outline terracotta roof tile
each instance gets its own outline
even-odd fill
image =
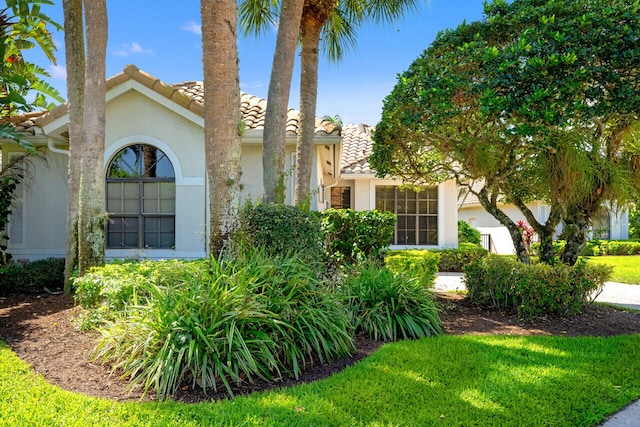
[[[241,111],[243,116],[243,120],[248,129],[263,129],[267,104],[267,100],[253,95],[241,92]],[[202,81],[191,81],[171,85],[175,88],[197,102],[203,105],[204,95],[204,86]],[[334,123],[324,119],[316,118],[315,127],[315,135],[324,134],[328,135],[340,131],[340,125]],[[286,130],[288,134],[297,134],[299,127],[299,113],[296,109],[289,108],[287,114],[287,121]]]
[[[29,134],[32,135],[36,135],[36,121],[48,112],[44,110],[42,111],[37,111],[23,114],[17,116],[13,116],[8,119],[8,124],[13,127],[14,132]]]
[[[372,151],[373,141],[371,137],[371,127],[363,124],[356,125],[352,124],[342,126],[342,139],[341,174],[372,174],[376,172],[371,169],[368,159]]]

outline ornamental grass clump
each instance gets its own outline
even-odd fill
[[[465,281],[470,301],[482,307],[514,312],[525,318],[549,314],[570,315],[579,313],[584,304],[592,301],[593,296],[599,292],[611,275],[611,267],[604,265],[591,265],[582,261],[573,266],[567,266],[563,264],[552,266],[545,264],[526,265],[509,257],[490,255],[465,267]]]
[[[217,390],[222,386],[232,396],[234,386],[260,378],[269,381],[276,381],[286,374],[299,375],[306,365],[348,355],[354,348],[346,312],[335,296],[325,290],[316,272],[293,256],[269,257],[263,249],[247,248],[231,257],[212,260],[211,267],[204,263],[193,264],[199,267],[192,275],[184,275],[184,281],[142,280],[140,292],[146,295],[144,303],[129,304],[101,329],[102,337],[93,356],[110,365],[124,377],[132,379],[132,384],[142,384],[145,390],[154,389],[161,400],[167,398],[183,385]]]
[[[340,288],[346,302],[352,323],[356,331],[368,334],[373,340],[394,341],[399,339],[418,338],[436,335],[442,333],[441,322],[435,302],[433,293],[429,290],[430,286],[423,284],[419,277],[413,277],[400,273],[394,273],[388,268],[379,266],[374,262],[367,262],[355,267],[349,276],[345,278]]]

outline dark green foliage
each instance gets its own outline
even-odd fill
[[[388,212],[381,212],[376,210],[356,211],[349,209],[329,209],[321,213],[322,228],[326,238],[326,250],[332,263],[339,265],[346,264],[355,264],[370,258],[381,262],[392,238],[396,220],[395,214]]]
[[[474,228],[464,220],[458,220],[458,243],[471,243],[477,245],[481,245],[481,232]]]
[[[438,266],[438,271],[445,272],[461,272],[466,265],[482,258],[488,254],[488,251],[481,247],[470,243],[461,243],[458,248],[435,250],[431,251],[440,255]]]
[[[611,266],[593,265],[580,262],[571,267],[561,264],[554,266],[543,264],[527,265],[509,257],[490,255],[465,267],[465,281],[470,301],[482,307],[513,312],[526,318],[553,313],[563,315],[578,314],[585,303],[589,302],[593,293],[599,291],[611,275]]]
[[[32,293],[53,292],[62,290],[64,281],[64,266],[65,260],[61,258],[47,258],[49,259],[38,260],[30,262],[24,265],[13,264],[0,269],[0,293]]]
[[[396,275],[400,274],[417,279],[423,286],[432,287],[438,270],[438,265],[440,258],[439,254],[431,251],[423,250],[401,250],[399,251],[390,251],[385,258],[385,266]]]
[[[625,202],[637,195],[640,181],[638,123],[640,112],[640,20],[637,0],[574,0],[570,1],[500,0],[487,3],[483,19],[441,32],[431,46],[400,76],[391,94],[385,98],[381,121],[373,134],[374,144],[370,162],[378,176],[396,176],[408,182],[438,182],[454,178],[472,194],[487,211],[509,230],[519,259],[526,261],[529,257],[521,235],[498,201],[507,200],[520,210],[545,245],[550,242],[560,219],[565,223],[567,246],[560,259],[571,266],[580,254],[592,218],[606,201]],[[541,224],[526,206],[531,200],[541,200],[550,206],[548,219]],[[545,262],[554,263],[546,247],[541,254]]]
[[[372,262],[368,262],[360,264],[352,270],[342,285],[340,292],[345,297],[352,323],[357,332],[367,333],[374,340],[394,341],[400,339],[419,338],[441,334],[441,323],[433,294],[429,289],[429,285],[424,285],[420,279],[403,274],[396,274],[387,268]]]
[[[640,241],[640,204],[636,204],[629,212],[629,238],[634,239]]]
[[[293,206],[271,203],[273,204],[258,204],[254,206],[249,203],[244,209],[241,220],[241,233],[234,237],[241,240],[248,239],[250,245],[264,247],[268,255],[283,255],[291,251],[302,259],[317,261],[322,259],[324,251],[320,222],[316,214]]]
[[[629,255],[640,255],[640,242],[636,241],[598,240],[588,241],[584,253],[583,251],[583,256]]]
[[[11,211],[11,205],[14,199],[14,191],[17,185],[20,181],[21,177],[16,175],[10,175],[6,176],[3,168],[3,172],[0,176],[0,267],[10,261],[7,259],[8,255],[6,252],[7,246],[6,242],[9,237],[6,233],[6,229]]]
[[[233,386],[259,378],[275,382],[283,375],[298,375],[312,361],[322,362],[347,355],[354,349],[348,314],[335,294],[325,288],[316,271],[300,258],[290,255],[272,257],[267,255],[265,249],[247,246],[233,251],[233,256],[210,261],[183,262],[177,261],[143,262],[96,268],[76,282],[78,300],[90,308],[86,317],[101,326],[102,338],[94,355],[148,389],[153,388],[161,399],[167,398],[183,383],[197,384],[206,389],[224,387],[231,395]]]

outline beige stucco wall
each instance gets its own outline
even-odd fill
[[[458,242],[457,235],[457,222],[458,218],[457,203],[457,192],[455,181],[451,180],[440,184],[438,190],[438,247],[457,247]],[[352,179],[341,179],[334,183],[338,186],[351,187],[351,205],[354,210],[359,211],[375,209],[375,194],[376,186],[385,185],[395,185],[399,186],[403,183],[398,180],[380,179],[373,176],[360,176],[354,175]],[[330,200],[330,188],[326,188],[326,200]],[[348,174],[344,178],[352,178]]]
[[[65,155],[52,153],[47,150],[41,150],[42,158],[34,158],[30,160],[29,174],[22,184],[23,189],[17,196],[21,198],[24,225],[22,236],[13,236],[9,241],[9,251],[15,260],[31,260],[52,257],[62,257],[65,253],[67,193],[66,179],[67,173],[67,159]],[[9,161],[10,152],[23,152],[14,144],[3,144],[3,162]]]
[[[137,249],[107,250],[107,257],[114,258],[129,257],[178,258],[197,258],[206,256],[206,185],[205,174],[206,166],[203,148],[204,136],[201,124],[171,110],[164,105],[134,90],[130,90],[110,100],[107,104],[107,114],[104,161],[106,166],[119,150],[131,144],[140,143],[153,145],[161,149],[170,159],[174,168],[176,180],[176,207],[175,234],[176,238],[174,250],[158,249]]]

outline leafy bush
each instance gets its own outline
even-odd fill
[[[423,250],[401,250],[389,252],[385,258],[385,266],[396,275],[403,274],[409,277],[416,277],[422,285],[432,287],[438,270],[438,264],[440,259],[440,255],[431,251]]]
[[[514,312],[526,318],[552,313],[566,315],[579,313],[581,308],[590,298],[593,293],[601,290],[611,274],[611,267],[603,265],[592,265],[581,262],[572,267],[562,264],[554,266],[543,264],[527,265],[508,257],[490,255],[465,267],[465,279],[469,300],[482,307]]]
[[[268,255],[283,255],[289,252],[293,252],[306,260],[321,260],[324,254],[323,237],[320,222],[317,214],[302,210],[296,207],[272,203],[274,204],[258,204],[254,206],[249,203],[244,209],[241,220],[241,233],[237,236],[238,240],[247,239],[252,246],[264,247]]]
[[[481,233],[477,229],[473,228],[470,224],[463,220],[459,220],[457,224],[458,226],[458,243],[469,243],[477,245],[481,245]]]
[[[594,240],[588,242],[585,250],[583,254],[585,256],[595,256],[618,255],[636,255],[640,254],[640,242],[633,241],[599,240]]]
[[[64,266],[65,260],[61,258],[47,258],[49,259],[36,260],[23,265],[13,264],[0,269],[0,292],[37,293],[59,291],[63,289],[64,283]]]
[[[565,240],[556,240],[552,242],[553,253],[555,258],[559,257],[564,249],[565,244]],[[539,242],[535,242],[530,244],[530,256],[539,256],[539,252],[540,244]],[[591,242],[587,242],[588,246]]]
[[[439,254],[440,258],[438,265],[438,271],[445,272],[461,272],[466,265],[482,258],[488,254],[488,251],[483,248],[471,243],[461,243],[458,248],[435,250],[430,250],[433,252]]]
[[[164,264],[150,273],[145,263],[132,264],[119,271],[143,269],[134,275],[141,279],[133,291],[98,293],[118,296],[110,299],[117,302],[122,295],[133,295],[129,303],[101,330],[102,337],[94,355],[132,379],[134,384],[142,383],[146,390],[153,387],[161,400],[173,394],[178,387],[188,381],[205,389],[223,386],[232,395],[232,385],[258,378],[273,380],[285,373],[291,373],[297,377],[307,364],[317,360],[322,361],[344,356],[354,349],[347,312],[334,294],[325,289],[316,272],[295,256],[269,257],[264,248],[257,249],[249,247],[217,262],[213,259],[211,268],[204,262],[176,264],[181,273],[174,273],[172,280],[165,280],[154,272],[164,270]],[[115,277],[118,281],[130,287],[128,280]]]
[[[629,212],[629,238],[631,239],[640,240],[640,201],[639,201],[632,206]]]
[[[395,274],[386,267],[380,268],[375,262],[367,262],[356,267],[350,275],[345,279],[341,287],[341,293],[345,296],[350,314],[352,323],[358,332],[365,332],[374,340],[394,341],[400,338],[419,338],[441,334],[441,323],[433,294],[428,287],[423,285],[419,278],[413,278],[403,274]]]
[[[369,258],[382,261],[384,254],[392,239],[396,218],[395,214],[388,212],[381,212],[376,210],[356,211],[349,209],[329,209],[321,213],[322,228],[326,239],[326,249],[332,263],[339,265],[346,264],[354,264]]]
[[[117,261],[101,267],[95,267],[82,277],[74,279],[74,298],[76,305],[85,309],[78,318],[78,325],[81,330],[93,329],[117,317],[130,306],[147,304],[149,296],[149,291],[154,285],[165,286],[175,286],[192,281],[208,281],[209,263],[204,260],[193,261],[175,260],[164,260],[160,261],[146,260],[144,261]]]

